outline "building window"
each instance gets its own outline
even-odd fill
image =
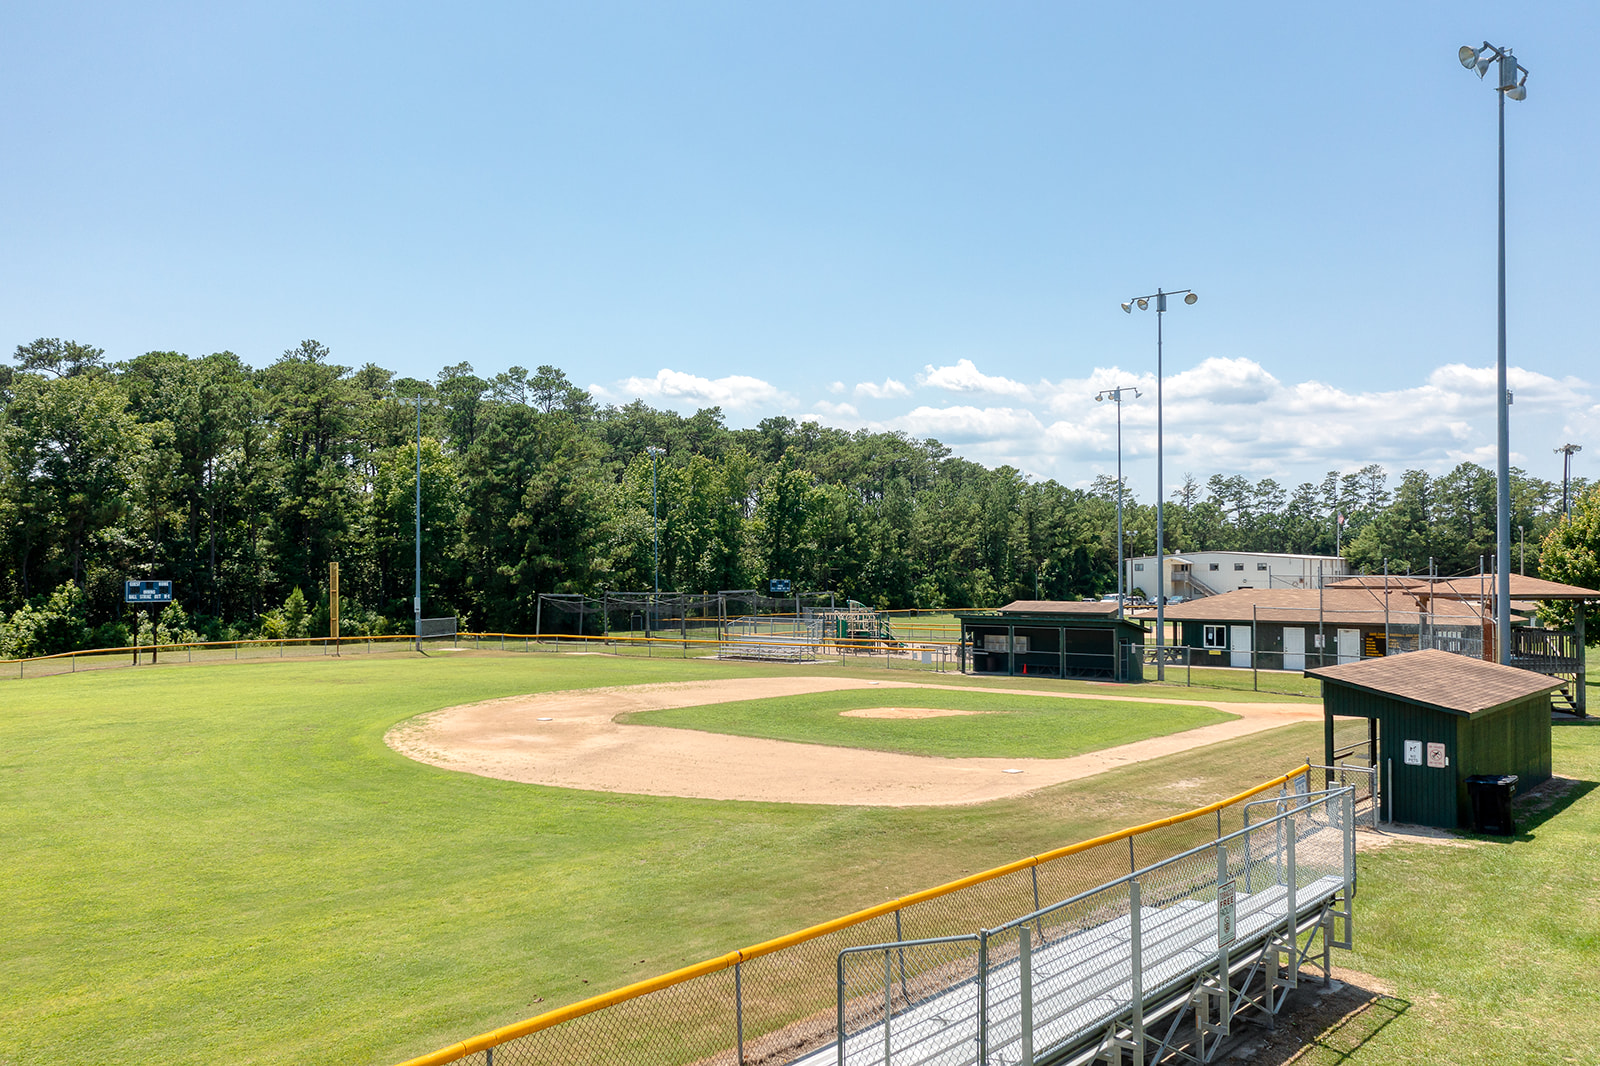
[[[1219,571],[1219,563],[1209,563],[1209,571]]]
[[[1210,649],[1223,649],[1227,647],[1226,626],[1220,625],[1205,625],[1203,629],[1203,647]]]
[[[1257,571],[1266,571],[1268,568],[1268,564],[1262,563],[1257,563],[1256,567]]]
[[[1244,563],[1235,563],[1232,568],[1236,571],[1244,571]]]
[[[1140,572],[1144,571],[1144,564],[1141,562],[1134,562],[1134,570]]]

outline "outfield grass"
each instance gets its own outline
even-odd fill
[[[746,736],[943,757],[1014,757],[1061,758],[1191,729],[1237,716],[1204,708],[1141,703],[1022,696],[979,691],[895,689],[857,690],[639,712],[621,717],[622,721]],[[908,719],[843,717],[844,711],[884,707],[931,708],[978,712],[964,715]]]
[[[391,1063],[568,1001],[1052,846],[1190,808],[1276,774],[1321,747],[1319,724],[1301,724],[986,805],[903,809],[736,803],[587,793],[494,781],[409,762],[381,744],[391,725],[430,708],[521,692],[709,677],[817,673],[817,669],[564,655],[463,655],[174,666],[0,683],[0,828],[8,849],[0,880],[8,910],[0,957],[0,1063]],[[1348,1057],[1311,1062],[1595,1062],[1600,1033],[1586,987],[1600,948],[1593,909],[1600,792],[1586,792],[1524,838],[1458,850],[1405,846],[1363,857],[1354,965],[1392,981],[1408,1009]],[[1556,772],[1600,780],[1600,728],[1557,729]],[[883,678],[891,672],[827,667],[825,672]]]

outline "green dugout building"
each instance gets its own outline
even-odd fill
[[[1116,603],[1077,601],[1016,601],[992,612],[956,612],[962,626],[959,667],[963,673],[993,676],[1022,676],[1127,681],[1142,680],[1142,650],[1147,630],[1141,623],[1121,618]]]
[[[1333,765],[1335,717],[1368,718],[1375,734],[1374,756],[1385,815],[1392,821],[1451,829],[1472,826],[1472,810],[1466,782],[1473,775],[1516,774],[1519,795],[1551,778],[1551,692],[1563,683],[1558,678],[1438,650],[1424,650],[1305,671],[1305,676],[1321,679],[1324,703],[1326,764]]]

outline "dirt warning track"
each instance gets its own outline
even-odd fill
[[[443,709],[403,722],[388,733],[385,743],[403,755],[438,767],[504,780],[577,789],[705,799],[885,806],[970,804],[1014,796],[1118,767],[1298,722],[1322,720],[1318,704],[1232,703],[1075,693],[1061,694],[1065,698],[1213,707],[1237,715],[1237,719],[1076,756],[1057,759],[939,758],[617,723],[615,717],[630,712],[842,690],[912,688],[971,691],[954,686],[811,676],[807,677],[746,678],[591,689],[511,697]],[[1038,697],[1044,692],[984,688]]]

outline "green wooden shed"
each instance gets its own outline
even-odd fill
[[[1385,815],[1392,821],[1453,829],[1472,826],[1472,810],[1466,782],[1471,775],[1516,774],[1518,795],[1551,778],[1551,694],[1562,682],[1549,676],[1437,650],[1425,650],[1306,671],[1306,676],[1321,679],[1325,716],[1326,761],[1332,766],[1335,717],[1372,719],[1377,724],[1377,765]]]

